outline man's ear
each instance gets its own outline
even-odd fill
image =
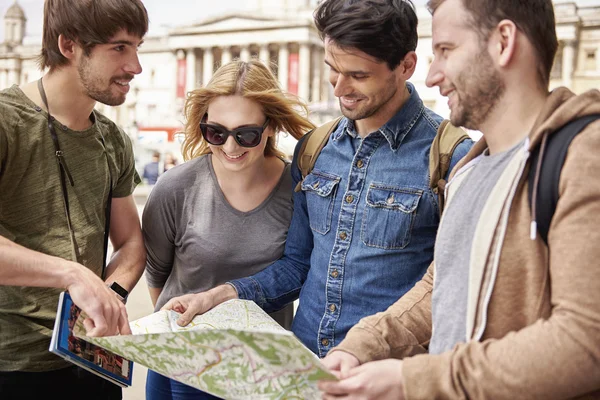
[[[58,38],[58,46],[61,53],[64,57],[70,60],[74,60],[75,56],[77,45],[73,40],[67,38],[61,33]]]
[[[404,57],[400,63],[395,70],[397,74],[396,76],[401,80],[405,82],[410,79],[415,72],[415,68],[417,67],[417,54],[413,51],[409,51]]]
[[[512,60],[516,53],[517,49],[518,28],[512,20],[501,20],[497,26],[495,31],[492,36],[492,40],[495,42],[492,51],[496,60],[501,67],[506,67]]]
[[[417,54],[413,51],[411,51],[406,54],[404,58],[398,66],[397,69],[399,72],[402,80],[405,81],[409,80],[412,76],[415,70],[417,61]]]

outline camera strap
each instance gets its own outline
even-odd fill
[[[46,108],[48,117],[48,129],[51,135],[55,150],[55,154],[59,171],[65,213],[69,230],[72,249],[72,259],[78,263],[83,265],[70,214],[70,210],[67,183],[67,178],[72,187],[75,185],[64,158],[64,154],[60,148],[58,137],[53,122],[55,119],[51,115],[41,77],[38,81],[38,89],[42,100]],[[110,224],[112,193],[112,175],[104,138],[100,131],[100,139],[103,146],[107,164],[109,179],[109,192],[106,206],[105,207],[105,225],[103,247],[103,260],[101,276],[104,281],[107,263],[107,255]]]

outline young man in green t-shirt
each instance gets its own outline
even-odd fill
[[[84,323],[88,333],[95,336],[130,333],[125,306],[107,285],[115,283],[130,291],[142,275],[145,263],[145,254],[138,215],[132,194],[140,179],[136,172],[131,141],[117,125],[93,109],[97,101],[112,106],[124,103],[131,79],[142,71],[136,51],[148,29],[147,11],[140,0],[110,0],[98,2],[75,0],[46,0],[40,68],[49,70],[40,81],[0,91],[0,270],[0,398],[21,399],[39,398],[53,394],[60,398],[121,399],[121,388],[64,361],[48,351],[60,291],[68,290],[73,300],[89,316]],[[105,266],[105,230],[108,226],[114,253]]]

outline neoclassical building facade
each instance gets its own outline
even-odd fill
[[[254,12],[230,13],[169,29],[160,35],[148,36],[139,53],[143,71],[132,83],[132,89],[125,104],[119,107],[98,106],[101,110],[127,130],[134,140],[150,147],[172,143],[172,133],[182,126],[184,100],[187,92],[208,82],[218,66],[236,58],[246,60],[255,57],[268,62],[283,88],[299,96],[310,104],[313,119],[319,123],[338,114],[338,106],[327,78],[329,72],[323,61],[323,47],[312,19],[312,12],[319,0],[250,0]],[[557,32],[560,44],[552,73],[551,87],[567,86],[577,93],[600,86],[600,4],[593,6],[578,6],[576,1],[556,1],[555,6],[557,22]],[[41,76],[36,60],[40,50],[40,44],[24,44],[27,17],[16,0],[4,15],[4,42],[0,44],[0,89],[32,80]],[[438,90],[425,87],[425,80],[431,59],[431,17],[425,8],[419,8],[419,37],[417,69],[411,81],[417,88],[425,104],[442,115],[447,116],[446,100],[440,96]]]
[[[25,37],[27,19],[23,10],[16,1],[8,8],[4,16],[4,40],[0,45],[0,90],[15,84],[20,84],[41,76],[41,73],[38,69],[36,59],[40,52],[40,45],[24,45],[23,41]]]
[[[282,88],[296,94],[308,103],[315,104],[327,103],[332,96],[323,61],[323,46],[312,20],[312,10],[316,1],[255,0],[257,12],[248,13],[232,13],[204,20],[192,25],[174,27],[163,36],[148,37],[140,50],[140,60],[145,71],[134,80],[134,92],[138,92],[131,100],[135,105],[138,124],[147,123],[154,126],[160,121],[167,121],[172,124],[180,120],[181,108],[187,92],[208,83],[217,67],[234,59],[247,60],[257,58],[267,63],[277,77]]]
[[[565,85],[576,93],[580,93],[593,88],[600,88],[600,0],[598,0],[598,5],[579,7],[576,1],[554,1],[557,26],[556,31],[559,42],[559,46],[551,74],[550,89]],[[425,84],[428,69],[433,57],[431,53],[431,17],[427,9],[419,9],[417,13],[419,18],[419,43],[417,51],[418,58],[417,69],[411,81],[415,84],[425,104],[443,116],[448,116],[447,99],[440,96],[438,88],[427,88]]]

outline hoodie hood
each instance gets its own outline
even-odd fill
[[[571,121],[584,116],[594,114],[600,113],[600,91],[594,89],[586,92],[580,95],[576,95],[568,89],[564,87],[560,87],[551,92],[546,101],[539,115],[529,136],[530,140],[530,145],[529,150],[532,151],[540,145],[544,135],[550,135]]]
[[[528,137],[528,151],[531,153],[539,147],[540,149],[537,164],[531,168],[535,168],[534,186],[532,192],[530,216],[531,216],[530,239],[535,240],[537,233],[536,208],[538,188],[541,170],[541,166],[548,138],[568,123],[579,118],[594,114],[600,114],[600,91],[593,89],[578,95],[564,87],[560,87],[550,92],[540,112]],[[467,154],[457,165],[452,172],[451,177],[462,167],[481,154],[488,146],[483,136],[471,149]]]
[[[529,152],[535,150],[541,143],[544,136],[550,135],[569,122],[575,119],[588,115],[600,113],[600,91],[594,89],[587,91],[580,95],[576,95],[570,90],[564,87],[560,87],[550,92],[538,117],[529,135]],[[451,175],[452,176],[461,168],[469,162],[482,154],[488,146],[483,136],[479,141],[476,142],[464,158],[458,162]]]

